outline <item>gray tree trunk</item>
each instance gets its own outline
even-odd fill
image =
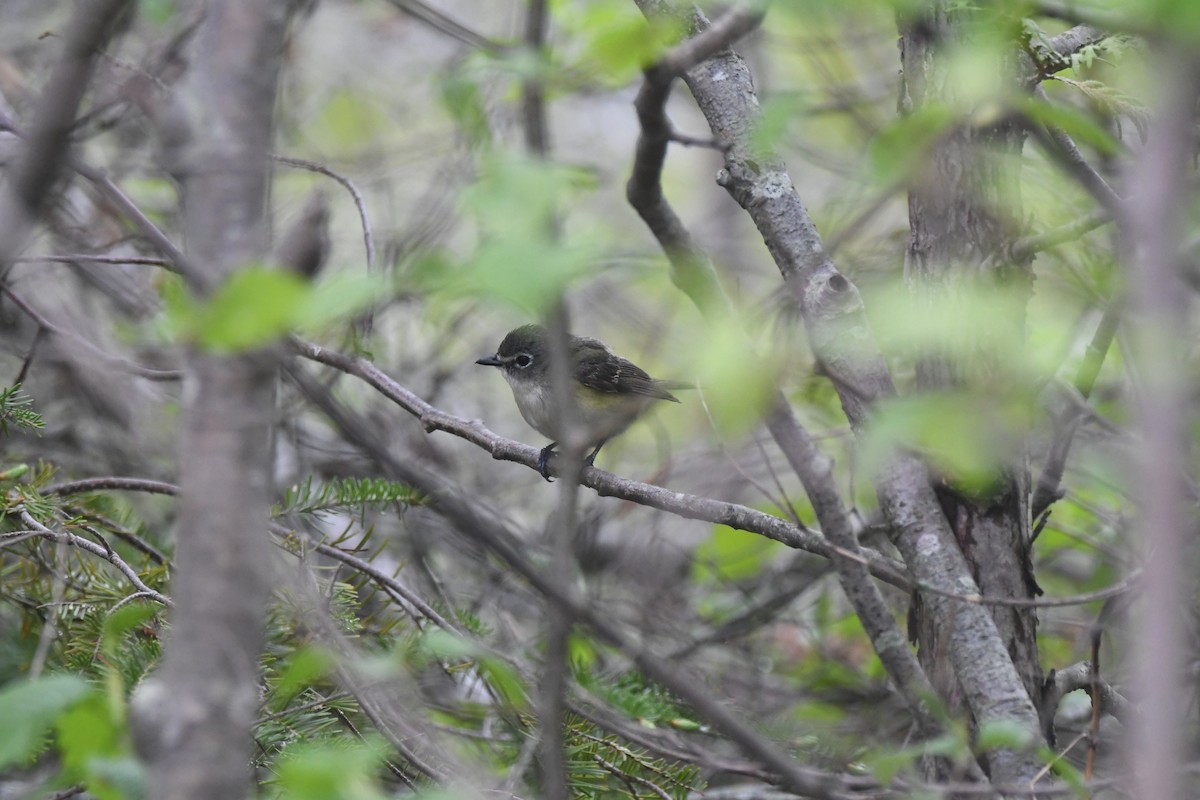
[[[265,632],[265,611],[270,592],[269,493],[272,462],[270,442],[276,387],[276,357],[266,352],[227,355],[192,353],[184,384],[185,424],[182,442],[177,567],[171,588],[175,604],[161,677],[137,700],[138,738],[148,761],[152,798],[227,800],[252,794],[251,731],[259,706],[259,659]],[[163,122],[168,165],[182,184],[189,276],[195,292],[207,296],[236,270],[262,260],[269,250],[267,207],[273,112],[290,0],[224,0],[211,3],[196,45],[191,71]]]
[[[1019,177],[1014,164],[1023,144],[1024,132],[1005,124],[984,128],[962,126],[938,140],[909,193],[910,238],[906,255],[906,277],[914,291],[914,299],[935,314],[959,301],[962,294],[994,286],[1005,291],[996,295],[1012,300],[1001,331],[978,328],[961,332],[978,354],[968,369],[986,378],[995,347],[1010,347],[1024,340],[1024,305],[1033,287],[1029,261],[1015,264],[1005,260],[1008,245],[1020,234]],[[1031,566],[1030,474],[1027,459],[1022,456],[1006,465],[988,493],[963,493],[945,481],[935,487],[946,518],[984,596],[1031,598],[1039,592]],[[951,14],[939,2],[926,16],[903,27],[901,40],[902,80],[901,109],[912,113],[929,104],[954,101],[944,79],[948,76],[947,50],[965,36],[963,13]],[[991,613],[1031,700],[1038,706],[1043,678],[1036,643],[1037,616],[1035,609],[991,606]],[[945,655],[947,632],[916,602],[911,621],[921,660],[940,696],[954,707],[962,705],[958,678]],[[934,392],[953,388],[963,381],[962,366],[940,353],[923,353],[917,363],[919,389]]]

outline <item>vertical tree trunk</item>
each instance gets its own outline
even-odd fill
[[[1019,176],[1014,165],[1023,143],[1023,132],[1008,124],[980,128],[964,124],[947,133],[936,143],[909,193],[910,236],[904,269],[916,301],[935,314],[985,287],[997,287],[997,302],[1009,301],[1002,330],[974,329],[961,332],[979,354],[969,368],[987,376],[991,347],[1010,347],[1024,340],[1025,306],[1033,288],[1030,264],[1005,261],[1006,247],[1019,232]],[[1027,599],[1039,593],[1031,565],[1030,475],[1027,460],[1023,456],[1006,465],[989,492],[966,494],[943,482],[936,491],[948,521],[984,595]],[[965,12],[949,13],[945,3],[937,3],[925,16],[902,25],[901,54],[903,72],[901,109],[910,113],[933,103],[955,103],[947,84],[947,51],[966,37]],[[1034,609],[992,606],[992,614],[1032,701],[1039,706],[1042,675],[1036,644],[1037,617]],[[960,703],[958,680],[943,653],[948,631],[939,630],[917,602],[914,606],[911,632],[918,644],[921,661],[942,698],[957,707]],[[918,359],[917,380],[922,391],[945,391],[963,383],[962,366],[940,353],[925,353]]]
[[[177,568],[171,587],[175,605],[160,685],[139,699],[139,742],[145,743],[153,797],[183,800],[226,800],[251,794],[252,727],[259,704],[259,659],[265,632],[265,608],[270,593],[268,520],[271,460],[270,436],[276,385],[276,358],[268,352],[227,355],[193,353],[184,386],[185,427],[182,443]],[[189,270],[195,292],[206,295],[238,269],[264,259],[268,248],[267,205],[276,86],[291,0],[219,0],[209,4],[190,73],[164,125],[170,165],[182,184]]]

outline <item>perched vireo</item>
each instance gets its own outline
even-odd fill
[[[607,440],[621,433],[657,400],[680,402],[669,390],[692,388],[692,384],[654,379],[638,366],[614,353],[598,339],[568,335],[567,346],[578,424],[586,435],[586,443],[594,446],[584,462],[590,466]],[[495,354],[477,359],[476,364],[499,367],[511,388],[518,408],[525,421],[539,433],[554,440],[539,452],[538,471],[549,481],[548,460],[562,435],[551,379],[548,332],[543,326],[531,324],[513,329],[504,338]]]

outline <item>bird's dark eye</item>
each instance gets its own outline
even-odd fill
[[[523,369],[529,367],[532,363],[533,360],[531,356],[525,353],[521,353],[515,357],[513,363],[519,368]]]

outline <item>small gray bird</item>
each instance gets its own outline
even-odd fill
[[[586,433],[586,443],[594,446],[584,462],[590,466],[601,448],[609,439],[621,433],[658,400],[681,402],[668,390],[693,388],[692,384],[654,379],[638,366],[614,353],[602,342],[594,338],[568,336],[567,348],[579,424]],[[512,330],[504,338],[495,354],[479,358],[476,364],[499,367],[511,388],[520,413],[527,423],[541,434],[554,440],[539,452],[538,470],[549,482],[548,461],[562,435],[551,383],[548,331],[540,325],[530,324]]]

